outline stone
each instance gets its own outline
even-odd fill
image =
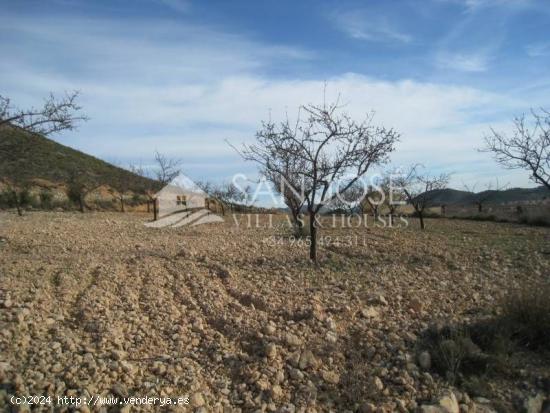
[[[112,350],[111,353],[111,357],[115,360],[123,360],[126,358],[126,354],[124,351],[120,350]]]
[[[379,294],[375,294],[371,296],[370,296],[368,300],[367,299],[368,304],[375,305],[379,305],[384,306],[388,305],[388,303],[386,299],[383,295]]]
[[[309,350],[305,350],[301,353],[300,357],[298,365],[299,365],[299,368],[303,370],[308,368],[309,367],[313,367],[316,365],[317,361],[315,357],[311,351]]]
[[[429,352],[427,351],[422,351],[418,356],[418,363],[420,367],[424,370],[429,370],[431,367],[431,356]]]
[[[460,413],[459,408],[458,402],[455,395],[452,391],[447,391],[439,398],[438,403],[446,412],[451,413]]]
[[[325,323],[330,330],[336,330],[337,326],[335,321],[330,317],[328,317],[325,321]]]
[[[416,298],[414,298],[409,301],[410,308],[415,312],[418,313],[423,312],[424,306],[423,302]]]
[[[327,382],[328,383],[334,384],[338,384],[340,380],[340,377],[338,373],[331,371],[323,371],[322,376],[323,380]]]
[[[338,338],[337,334],[333,331],[328,331],[326,335],[326,339],[329,343],[333,344],[337,342]]]
[[[302,340],[297,336],[291,333],[287,333],[285,337],[285,340],[288,345],[292,347],[298,347],[302,345]]]
[[[380,314],[379,310],[374,307],[366,307],[361,310],[361,314],[364,318],[371,319],[379,319],[380,315]]]
[[[277,384],[271,387],[270,392],[271,398],[274,400],[279,400],[283,395],[283,391],[281,387]]]
[[[277,353],[277,348],[275,344],[273,343],[268,343],[265,349],[265,353],[268,359],[273,359],[276,357]]]
[[[379,377],[375,376],[369,380],[369,384],[370,390],[372,394],[377,394],[383,391],[384,387],[384,385],[382,381]]]
[[[205,405],[205,401],[203,396],[202,393],[198,392],[196,392],[190,396],[189,402],[191,406],[196,408],[201,407]]]

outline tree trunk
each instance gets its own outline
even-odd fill
[[[478,213],[482,213],[483,207],[482,208],[482,203],[478,203]]]
[[[125,210],[124,200],[122,196],[120,198],[121,208],[121,212],[123,212],[124,214]]]
[[[425,226],[423,214],[422,212],[419,212],[420,226],[420,227],[423,231],[425,228]]]
[[[80,196],[79,199],[79,209],[81,213],[84,213],[84,202],[82,196]]]
[[[17,203],[16,201],[16,207],[18,215],[18,216],[22,216],[23,215],[21,206],[18,201]]]
[[[310,211],[310,259],[314,262],[316,262],[316,256],[317,252],[316,247],[316,237],[315,212]]]
[[[153,207],[154,221],[156,221],[158,216],[157,200],[156,197],[153,201]]]

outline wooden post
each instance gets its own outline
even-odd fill
[[[157,199],[156,197],[153,201],[153,207],[154,219],[155,221],[157,220],[158,210],[157,203]]]

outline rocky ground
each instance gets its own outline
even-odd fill
[[[453,386],[430,369],[429,355],[419,355],[418,339],[430,324],[441,321],[466,322],[494,311],[499,299],[511,288],[548,282],[550,271],[550,229],[504,224],[429,219],[426,231],[420,233],[414,221],[408,229],[360,228],[352,230],[326,230],[318,267],[307,262],[307,248],[286,237],[288,231],[280,228],[243,228],[228,217],[225,224],[159,229],[145,227],[146,215],[111,213],[33,213],[21,217],[0,212],[0,410],[28,409],[10,405],[11,395],[89,396],[189,396],[189,405],[174,407],[173,411],[225,412],[406,412],[410,411],[443,412],[540,411],[547,396],[550,364],[543,356],[522,357],[519,376],[489,383],[490,395],[482,399]],[[125,406],[122,411],[162,410],[158,407]],[[113,408],[80,406],[81,411],[119,411]],[[260,217],[259,224],[267,224],[265,217]]]

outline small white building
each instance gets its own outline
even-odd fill
[[[205,192],[184,175],[180,175],[155,194],[157,213],[157,217],[160,218],[174,213],[192,209],[203,208],[208,208],[208,198]]]

